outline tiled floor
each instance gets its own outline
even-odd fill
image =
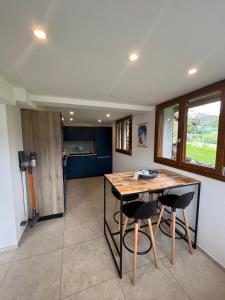
[[[160,269],[155,269],[152,259],[152,253],[142,256],[138,256],[137,282],[135,286],[131,286],[132,255],[124,250],[123,280],[119,280],[103,235],[103,180],[101,177],[68,181],[68,199],[67,212],[65,218],[37,223],[34,228],[30,230],[25,234],[20,246],[17,250],[4,253],[0,253],[0,300],[53,300],[57,299],[78,300],[97,300],[104,299],[122,300],[181,299],[194,299],[199,300],[204,299],[225,300],[225,273],[213,262],[199,251],[195,250],[192,256],[188,253],[187,244],[182,241],[177,241],[177,258],[175,266],[171,266],[169,261],[170,247],[170,240],[159,232],[157,242],[160,259]],[[109,217],[114,206],[114,200],[109,189],[108,196],[108,203],[107,214]],[[145,243],[143,237],[140,242],[140,247],[144,247]],[[128,242],[132,242],[131,234],[128,238]],[[118,225],[111,221],[113,227]]]

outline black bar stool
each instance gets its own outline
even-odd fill
[[[148,224],[151,241],[154,255],[155,263],[155,267],[157,268],[159,263],[158,261],[158,257],[156,248],[151,219],[152,215],[153,217],[157,212],[158,208],[158,204],[157,201],[146,202],[140,201],[136,201],[124,205],[123,208],[123,212],[126,217],[125,217],[122,235],[124,237],[125,232],[127,227],[128,221],[130,218],[135,219],[134,236],[133,266],[133,270],[132,283],[135,284],[136,274],[136,266],[137,258],[138,242],[139,234],[141,231],[139,229],[141,219],[142,220],[147,220]]]
[[[171,208],[171,213],[170,224],[172,241],[171,258],[171,263],[174,264],[175,262],[175,240],[176,218],[176,209],[182,209],[186,230],[186,234],[189,246],[189,250],[192,255],[192,243],[190,235],[189,226],[188,220],[185,208],[189,205],[193,198],[194,194],[194,192],[189,192],[180,196],[175,194],[169,194],[159,197],[158,199],[161,204],[161,208],[158,220],[155,231],[154,237],[156,238],[157,233],[163,214],[165,207],[166,206]]]
[[[113,214],[113,218],[116,223],[119,224],[119,221],[116,220],[116,215],[120,212],[116,209],[118,209],[118,205],[120,201],[120,195],[116,189],[112,186],[112,190],[111,188],[112,193],[115,197],[116,198],[115,202],[115,206]],[[127,203],[131,201],[133,201],[139,199],[139,195],[137,192],[136,194],[128,195],[123,196],[123,201],[125,201]],[[135,222],[131,222],[131,223],[128,224],[130,225],[134,223]]]

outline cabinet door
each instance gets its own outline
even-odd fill
[[[112,127],[96,127],[95,131],[96,145],[96,150],[97,156],[103,156],[112,155]]]
[[[101,176],[105,174],[106,174],[112,173],[112,157],[110,156],[98,156],[97,159],[97,165],[98,175]]]
[[[87,127],[69,126],[65,126],[64,129],[64,141],[94,141],[94,137],[95,131],[94,127]]]
[[[97,176],[96,172],[97,168],[96,163],[97,159],[96,156],[69,156],[67,160],[67,166],[66,171],[67,175],[67,179],[73,179],[86,177]]]

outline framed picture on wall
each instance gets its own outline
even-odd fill
[[[147,147],[147,128],[148,122],[143,123],[139,124],[138,125],[138,142],[137,146],[143,147]]]

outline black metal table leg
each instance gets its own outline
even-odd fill
[[[197,245],[197,241],[198,227],[199,212],[200,198],[201,187],[201,183],[199,183],[198,186],[197,204],[196,213],[195,230],[195,233],[193,246],[196,250]]]
[[[122,277],[122,259],[123,243],[122,231],[123,223],[123,197],[120,197],[120,252],[119,256],[120,260],[120,273],[119,275],[121,279]]]
[[[105,225],[106,217],[106,179],[104,175],[104,235],[106,235],[106,223]]]

